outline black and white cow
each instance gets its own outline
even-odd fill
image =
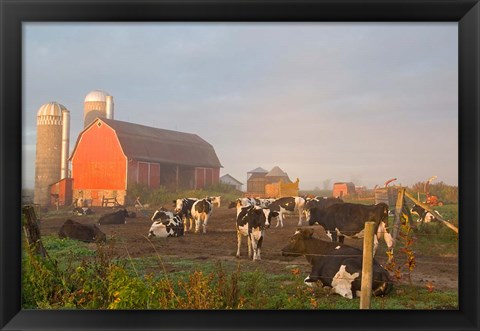
[[[242,237],[247,237],[248,253],[250,259],[251,257],[254,261],[261,260],[261,249],[266,228],[270,226],[268,214],[271,213],[269,209],[264,209],[258,206],[251,205],[246,207],[238,206],[237,211],[236,229],[237,231],[237,250],[236,257],[240,258],[240,252]]]
[[[191,231],[193,227],[193,217],[191,212],[193,204],[199,199],[195,198],[180,198],[182,199],[177,199],[173,201],[174,205],[174,211],[175,213],[179,213],[183,215],[184,221],[185,231]],[[188,221],[190,221],[190,225],[188,229]]]
[[[109,213],[101,216],[98,221],[98,224],[102,225],[109,224],[126,224],[126,218],[130,216],[129,215],[128,211],[126,209],[122,209],[115,212]]]
[[[306,285],[311,286],[320,280],[321,286],[328,286],[332,288],[332,292],[340,295],[345,298],[352,299],[360,295],[361,288],[362,268],[362,251],[358,249],[344,244],[325,241],[313,237],[314,229],[300,229],[295,232],[287,246],[282,249],[282,256],[297,256],[304,255],[312,267],[310,275],[305,278],[304,282]],[[393,287],[391,279],[388,272],[375,259],[373,262],[373,270],[372,293],[376,296],[383,296],[389,293]]]
[[[90,243],[95,242],[106,242],[106,236],[96,225],[84,224],[75,221],[68,219],[70,220],[65,221],[59,230],[58,234],[59,238],[69,238],[81,241]]]
[[[201,224],[203,228],[203,233],[206,233],[206,231],[208,220],[213,210],[212,203],[207,199],[196,200],[193,205],[191,209],[191,214],[195,223],[195,233],[199,233],[200,229]]]
[[[380,203],[376,205],[366,205],[350,203],[336,203],[325,209],[313,208],[306,210],[308,225],[313,225],[317,223],[323,227],[332,241],[338,241],[343,242],[343,237],[352,238],[363,238],[365,223],[372,220],[375,223],[374,228],[374,252],[378,245],[378,240],[382,238],[384,239],[389,249],[392,249],[393,243],[393,239],[386,229],[388,222],[388,206],[384,203]]]
[[[438,221],[438,220],[435,215],[430,212],[426,210],[422,207],[416,204],[412,207],[411,212],[413,214],[415,214],[419,216],[419,217],[416,222],[427,223],[428,223],[432,221]],[[435,212],[439,214],[440,218],[442,215],[435,210]]]
[[[77,207],[73,209],[73,213],[78,216],[89,215],[94,214],[94,211],[87,207]]]
[[[155,219],[150,228],[149,231],[148,237],[162,238],[171,237],[179,237],[184,235],[184,226],[181,214],[172,214],[171,212],[157,211],[154,215]]]
[[[298,212],[299,218],[298,226],[302,226],[302,218],[304,211],[305,203],[305,199],[302,197],[284,197],[277,199],[270,203],[268,207],[270,211],[278,213],[278,215],[276,227],[280,226],[283,227],[283,220],[284,214],[292,214]]]

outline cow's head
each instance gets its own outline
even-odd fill
[[[306,220],[310,226],[315,225],[317,222],[318,224],[319,219],[323,218],[325,211],[324,209],[320,209],[316,207],[313,208],[309,209],[308,208],[305,212],[306,216]],[[315,218],[314,216],[315,214]]]
[[[151,219],[152,221],[159,220],[164,220],[169,218],[167,214],[163,211],[159,210],[156,210]]]
[[[177,199],[173,201],[174,205],[174,211],[177,212],[177,213],[182,211],[183,209],[184,203],[184,199]]]
[[[94,224],[93,227],[94,231],[94,235],[93,240],[95,242],[106,242],[106,234],[104,233]]]
[[[295,233],[290,239],[289,243],[282,250],[282,256],[298,256],[306,254],[306,249],[305,240],[311,239],[313,235],[314,231],[313,229],[298,229]]]

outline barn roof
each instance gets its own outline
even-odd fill
[[[264,173],[264,174],[268,173],[268,171],[260,167],[256,167],[258,168],[252,170],[248,172],[247,173],[247,174],[252,173]]]
[[[287,173],[284,172],[280,167],[276,166],[275,166],[265,175],[269,177],[271,176],[280,177],[288,177]]]
[[[222,175],[224,176],[220,177],[220,181],[222,181],[222,179],[229,178],[233,181],[237,182],[238,185],[243,185],[243,183],[242,183],[229,174],[225,174],[227,175]]]
[[[119,140],[121,146],[127,158],[141,161],[145,161],[201,167],[222,167],[218,158],[212,145],[197,135],[195,134],[150,127],[138,124],[116,120],[102,118],[98,118],[82,131],[78,138],[91,126],[100,121],[105,123],[114,130]]]

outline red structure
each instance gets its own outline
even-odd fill
[[[202,189],[214,184],[218,183],[221,164],[214,150],[213,146],[195,134],[186,133],[149,127],[137,124],[102,118],[97,118],[80,133],[71,156],[74,198],[82,198],[92,205],[101,205],[104,198],[116,198],[119,203],[124,204],[126,193],[129,187],[136,184],[145,185],[153,189],[163,186],[172,191],[180,189]]]

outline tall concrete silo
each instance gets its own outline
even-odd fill
[[[94,90],[87,94],[84,101],[84,128],[90,124],[96,117],[102,118],[106,118],[113,119],[113,97],[103,91],[99,90]]]
[[[36,152],[35,175],[35,180],[34,203],[42,205],[50,205],[50,195],[49,186],[59,180],[67,177],[68,173],[69,133],[69,121],[70,115],[68,109],[57,102],[49,102],[40,107],[37,114],[37,137]]]

